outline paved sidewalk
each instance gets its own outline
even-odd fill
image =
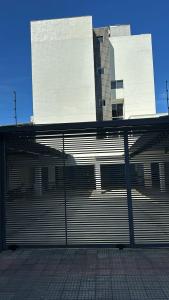
[[[169,249],[157,249],[135,250],[125,249],[121,251],[117,249],[97,249],[20,249],[16,251],[5,251],[0,254],[0,300],[41,300],[39,299],[49,300],[61,299],[68,300],[97,299],[104,300],[108,299],[119,300],[126,300],[130,299],[134,300],[169,299]]]

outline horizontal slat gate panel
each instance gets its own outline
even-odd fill
[[[67,214],[67,233],[68,245],[85,244],[110,244],[114,245],[120,243],[129,244],[129,228],[128,223],[127,194],[125,185],[124,170],[124,142],[123,137],[119,135],[106,136],[101,138],[97,136],[82,136],[80,137],[65,135],[64,141],[65,153],[70,154],[70,159],[68,158],[65,163],[66,171],[66,192]]]
[[[7,156],[7,190],[5,202],[6,212],[6,238],[7,244],[32,245],[77,245],[106,244],[116,245],[120,243],[130,244],[127,193],[130,199],[130,177],[131,179],[131,192],[134,223],[134,237],[135,245],[169,245],[169,132],[166,130],[149,132],[148,128],[140,133],[133,130],[128,134],[129,144],[130,175],[127,181],[128,187],[126,192],[126,173],[124,147],[123,131],[118,131],[114,133],[99,132],[71,134],[61,134],[37,136],[33,138],[27,137],[7,138],[6,142]],[[132,215],[130,211],[130,219]]]
[[[140,134],[137,138],[137,142],[133,144],[133,140],[136,136],[130,136],[130,157],[130,169],[132,181],[132,195],[133,211],[134,223],[135,243],[147,245],[154,244],[169,244],[169,152],[168,154],[169,139],[162,136],[162,134],[157,132],[152,134],[147,132],[146,134]]]
[[[63,168],[63,155],[62,151],[63,140],[59,137],[55,137],[54,139],[34,140],[35,141],[24,139],[15,143],[15,147],[11,148],[10,144],[7,159],[7,167],[8,176],[6,202],[6,217],[7,221],[6,232],[6,238],[7,244],[30,245],[66,245],[65,232],[65,200],[64,191]],[[55,171],[55,165],[59,171],[57,182],[56,180]],[[51,146],[52,142],[55,146],[53,149]]]

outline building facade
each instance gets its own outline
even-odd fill
[[[82,122],[102,120],[125,119],[140,115],[146,117],[146,115],[150,116],[156,114],[155,102],[152,49],[151,34],[135,35],[131,34],[130,25],[119,25],[93,29],[91,16],[83,17],[60,19],[53,20],[37,21],[31,23],[32,64],[33,100],[33,117],[34,123],[40,124],[47,123],[59,123]]]
[[[66,246],[109,245],[117,247],[126,246],[169,246],[169,227],[168,223],[169,213],[169,134],[168,117],[149,119],[155,114],[155,107],[151,42],[151,35],[132,36],[130,32],[130,26],[114,26],[92,29],[91,17],[36,22],[32,23],[32,55],[34,122],[41,125],[30,125],[0,128],[0,142],[1,160],[0,166],[1,184],[1,248],[8,246]],[[99,120],[138,118],[138,114],[149,118],[140,120],[127,120],[104,122],[94,122]],[[46,123],[66,123],[62,126],[58,124],[42,125]]]

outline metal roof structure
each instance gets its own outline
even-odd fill
[[[162,117],[154,118],[134,119],[118,120],[109,121],[87,122],[74,123],[52,124],[27,124],[17,125],[0,126],[0,135],[14,135],[12,136],[21,135],[25,135],[23,136],[30,135],[44,135],[45,133],[49,134],[76,133],[80,133],[84,131],[87,132],[101,132],[110,131],[114,132],[121,131],[133,131],[131,130],[139,131],[143,131],[148,129],[153,131],[154,130],[167,129],[169,126],[169,116]]]

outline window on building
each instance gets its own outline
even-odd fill
[[[112,119],[123,119],[123,103],[119,103],[117,104],[112,104]]]
[[[111,89],[118,89],[123,88],[123,80],[118,80],[114,81],[111,81]]]
[[[116,89],[116,81],[111,81],[111,89]]]
[[[103,43],[103,36],[97,36],[98,41],[101,43]]]
[[[102,100],[102,105],[105,106],[106,105],[105,100]]]
[[[116,87],[117,89],[122,88],[123,88],[123,80],[117,80],[116,83]]]
[[[97,72],[99,75],[104,74],[104,68],[97,68]]]

